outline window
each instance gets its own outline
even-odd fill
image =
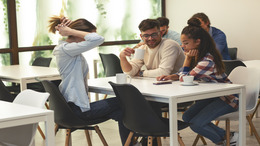
[[[50,16],[62,14],[73,20],[80,18],[84,18],[96,25],[98,29],[98,33],[105,37],[105,42],[102,47],[97,48],[97,51],[92,52],[115,52],[110,49],[116,47],[106,47],[112,45],[117,45],[115,50],[119,51],[122,47],[122,45],[136,43],[140,40],[138,26],[141,20],[148,18],[155,18],[163,15],[162,12],[163,4],[165,0],[89,0],[11,0],[1,0],[0,7],[1,12],[0,17],[1,32],[0,37],[1,40],[0,45],[0,52],[0,59],[4,65],[10,64],[10,60],[14,64],[20,63],[23,64],[29,64],[35,57],[42,56],[50,57],[52,50],[60,38],[59,34],[52,34],[48,32],[48,21]],[[9,43],[9,28],[16,34],[10,36],[13,43]],[[8,17],[11,23],[8,25]],[[7,13],[7,5],[8,7],[8,16]],[[51,50],[49,51],[43,51],[45,50]]]
[[[0,44],[0,48],[9,48],[9,40],[8,27],[8,23],[7,8],[7,2],[5,0],[1,0],[0,5],[0,37],[1,39]]]

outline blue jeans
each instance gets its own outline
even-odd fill
[[[219,127],[212,123],[211,122],[211,121],[216,119],[216,118],[225,114],[233,112],[237,110],[232,107],[226,103],[218,97],[216,98],[206,99],[204,100],[196,101],[196,103],[189,108],[183,115],[183,120],[191,124],[190,127],[193,131],[209,139],[214,143],[216,144],[223,141],[225,136],[225,130]]]
[[[122,120],[123,120],[122,111],[120,107],[119,100],[116,98],[109,98],[107,99],[101,100],[94,102],[90,103],[90,110],[85,112],[81,112],[80,108],[74,104],[69,104],[72,110],[82,119],[87,121],[89,120],[93,120],[98,118],[107,117],[114,120],[118,122],[120,136],[121,138],[122,146],[126,141],[130,131],[124,126]]]

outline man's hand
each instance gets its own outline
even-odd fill
[[[135,51],[134,50],[134,49],[128,47],[126,48],[125,49],[121,51],[119,56],[121,57],[119,58],[126,58],[126,56],[131,56],[132,53],[133,55]]]
[[[132,48],[134,49],[138,48],[146,43],[142,42],[141,42],[139,43],[135,46]]]

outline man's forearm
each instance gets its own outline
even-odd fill
[[[132,70],[132,66],[131,65],[126,58],[127,57],[120,57],[120,61],[121,67],[124,72],[128,72]]]

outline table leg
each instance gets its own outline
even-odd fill
[[[177,122],[178,124],[177,119],[177,103],[175,98],[170,98],[169,101],[169,115],[170,131],[170,146],[178,146],[178,126]]]
[[[46,138],[45,141],[46,139],[45,143],[46,141],[46,146],[55,146],[55,137],[54,130],[55,132],[54,127],[54,112],[52,112],[47,115],[46,116],[45,127],[45,131],[46,135],[45,133]]]
[[[246,144],[246,108],[245,87],[243,87],[240,92],[239,97],[239,146],[245,146]]]
[[[27,89],[27,84],[25,79],[21,79],[20,82],[20,90],[22,91],[26,89]]]

